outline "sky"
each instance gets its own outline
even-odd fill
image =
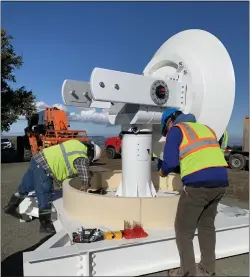
[[[117,135],[121,127],[107,127],[107,111],[97,110],[77,110],[72,107],[62,106],[61,89],[64,79],[71,79],[89,81],[92,70],[96,67],[141,74],[145,67],[159,47],[171,36],[186,29],[203,29],[212,33],[220,39],[228,50],[234,66],[236,82],[236,92],[235,105],[228,129],[230,140],[240,140],[243,132],[243,118],[248,115],[249,93],[249,36],[249,2],[89,2],[31,2],[2,2],[2,25],[14,38],[13,43],[16,53],[23,56],[24,63],[22,68],[15,72],[17,81],[14,87],[24,86],[36,94],[38,108],[55,105],[64,109],[68,112],[72,128],[85,129],[91,135]],[[10,133],[22,132],[26,124],[25,120],[20,120],[11,127]]]

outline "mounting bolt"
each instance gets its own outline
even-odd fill
[[[91,97],[89,96],[88,92],[84,92],[83,94],[85,98],[86,97],[87,100],[90,101],[91,101]]]
[[[99,83],[100,87],[104,88],[105,86],[106,85],[102,82]]]
[[[184,75],[187,75],[188,71],[187,73],[187,70],[184,70]]]
[[[117,84],[115,84],[114,88],[117,90],[119,90],[119,85]]]
[[[76,90],[73,90],[68,93],[71,94],[74,98],[78,100],[79,98],[75,91]]]

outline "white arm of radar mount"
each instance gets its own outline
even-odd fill
[[[93,108],[108,109],[111,107],[111,103],[109,102],[94,101],[92,95],[89,82],[85,82],[72,80],[65,80],[62,87],[62,98],[65,105],[78,107],[87,108]]]
[[[183,108],[185,101],[184,102],[185,95],[183,83],[179,82],[170,80],[165,80],[154,77],[128,73],[105,69],[99,68],[95,68],[92,72],[90,80],[91,92],[93,96],[93,99],[100,101],[107,101],[113,103],[117,103],[136,104],[141,106],[156,107],[160,107],[164,108],[169,107],[175,107],[181,109]],[[157,82],[164,82],[167,87],[168,91],[168,97],[166,103],[155,103],[152,98],[153,93],[153,89],[162,84],[157,84]]]
[[[120,103],[132,104],[149,107],[156,107],[161,108],[174,107],[182,110],[185,102],[185,93],[183,84],[180,82],[169,80],[162,80],[158,78],[110,70],[106,69],[96,68],[92,71],[90,83],[86,82],[71,80],[65,80],[62,89],[62,97],[65,104],[72,106],[90,108],[88,107],[106,108],[110,108],[111,104]],[[165,86],[167,97],[162,102],[155,94],[156,89],[163,84]]]

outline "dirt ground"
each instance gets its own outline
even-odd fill
[[[229,175],[229,179],[230,185],[226,192],[227,196],[231,198],[235,198],[245,202],[249,202],[249,171],[239,171],[239,172],[229,169],[228,171]]]

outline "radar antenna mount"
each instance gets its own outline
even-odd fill
[[[116,193],[117,196],[126,197],[156,197],[157,193],[151,179],[151,158],[153,153],[162,158],[164,142],[161,142],[160,122],[162,113],[166,108],[174,107],[185,113],[193,113],[198,121],[211,127],[217,135],[217,140],[221,137],[227,126],[233,109],[235,93],[235,79],[233,66],[229,54],[219,39],[206,31],[193,29],[181,32],[173,36],[160,47],[146,67],[141,75],[99,68],[95,68],[92,72],[90,82],[70,80],[65,80],[62,87],[62,97],[65,105],[88,108],[100,108],[109,109],[108,119],[111,124],[122,126],[122,181]]]

